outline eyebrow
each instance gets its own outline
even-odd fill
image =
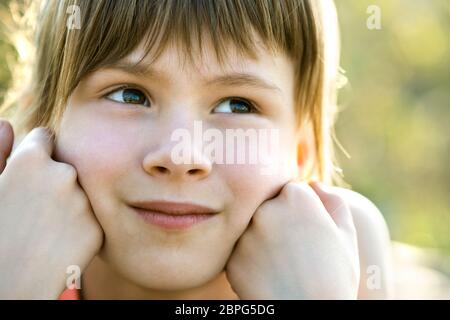
[[[232,72],[232,73],[220,75],[211,79],[206,80],[206,85],[213,86],[246,86],[268,90],[276,91],[282,94],[282,90],[276,85],[263,78],[253,74],[242,72]],[[167,75],[153,68],[149,65],[144,63],[134,63],[126,61],[119,61],[103,67],[107,69],[116,69],[131,74],[146,77],[163,79],[168,81]]]
[[[273,84],[262,78],[255,75],[244,73],[236,72],[219,76],[207,82],[209,85],[236,86],[248,86],[252,87],[257,88],[276,91],[280,93],[282,92],[280,88],[274,84]]]
[[[136,63],[125,61],[118,61],[120,62],[115,62],[107,65],[103,68],[110,69],[115,69],[131,74],[136,74],[140,76],[151,77],[163,77],[163,74],[157,71],[149,65],[144,63]]]

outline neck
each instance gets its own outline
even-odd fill
[[[103,261],[99,257],[95,257],[83,274],[81,295],[83,299],[90,300],[96,299],[121,300],[131,299],[164,300],[232,300],[239,299],[232,289],[226,276],[225,272],[221,272],[216,278],[199,287],[184,290],[174,291],[167,291],[144,288],[122,277],[113,270]]]

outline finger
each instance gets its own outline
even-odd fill
[[[336,188],[331,187],[327,186],[320,182],[315,181],[310,183],[310,185],[317,194],[325,207],[327,211],[336,224],[340,227],[346,228],[352,226],[352,216],[347,203],[342,195],[337,192]]]
[[[13,154],[17,153],[24,149],[31,147],[32,148],[37,147],[42,150],[44,150],[47,155],[51,157],[53,152],[54,146],[54,133],[50,129],[42,127],[37,127],[32,130],[27,134],[18,147],[14,150]]]
[[[317,213],[321,208],[324,209],[324,207],[319,197],[314,191],[307,183],[303,182],[291,182],[286,184],[285,184],[280,194],[281,197],[285,197],[289,201],[293,201],[297,203],[301,204],[302,211],[305,213]]]
[[[6,162],[11,152],[14,140],[14,134],[13,129],[9,122],[5,120],[1,119],[0,120],[0,174],[1,174],[6,166]]]

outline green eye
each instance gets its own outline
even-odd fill
[[[146,96],[141,90],[132,88],[120,88],[116,90],[107,95],[106,98],[115,102],[127,104],[134,104],[146,106],[150,106],[150,102]]]
[[[256,111],[252,104],[249,102],[243,99],[234,98],[231,98],[224,100],[217,105],[214,110],[215,113],[252,113],[256,112]]]

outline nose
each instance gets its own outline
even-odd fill
[[[172,148],[168,145],[148,153],[144,159],[143,164],[143,168],[147,173],[156,178],[160,178],[184,180],[188,180],[192,181],[204,179],[210,174],[212,167],[211,160],[206,157],[197,149],[191,149],[191,160],[181,162],[172,160]]]

